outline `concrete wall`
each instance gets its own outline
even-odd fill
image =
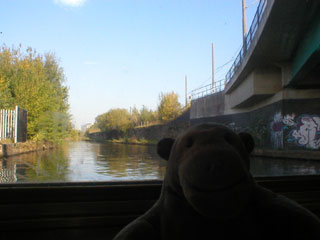
[[[254,91],[254,73],[249,74],[246,79],[235,89],[231,92],[225,95],[227,108],[233,108],[240,104],[245,102],[247,100],[253,95]]]
[[[213,122],[222,124],[229,127],[237,133],[242,132],[247,132],[251,133],[254,138],[258,148],[272,148],[272,145],[270,135],[270,131],[268,131],[268,126],[274,113],[280,111],[282,107],[282,102],[280,101],[270,105],[266,107],[249,112],[233,114],[223,115],[214,117],[210,117],[199,119],[191,119],[190,122],[191,125],[207,122]]]
[[[207,97],[200,98],[191,102],[190,117],[191,118],[201,118],[211,116],[209,117],[214,116],[225,114],[224,113],[225,106],[224,105],[225,97],[223,92],[219,92],[214,94],[206,96]]]
[[[225,105],[225,109],[224,114],[228,115],[229,114],[245,113],[248,112],[256,110],[262,108],[279,101],[287,99],[316,99],[320,98],[320,91],[317,89],[294,89],[286,88],[267,98],[262,101],[253,103],[251,106],[244,107],[240,108],[227,108],[228,106],[226,102]]]
[[[248,112],[196,119],[191,119],[191,125],[203,122],[215,122],[226,125],[235,131],[238,132],[244,131],[252,134],[254,138],[258,148],[262,149],[285,150],[303,150],[320,152],[320,98],[315,99],[284,99],[258,109]]]
[[[247,76],[244,81],[239,84],[237,88],[232,91],[229,91],[225,96],[225,102],[226,108],[238,108],[250,106],[271,96],[280,91],[281,91],[281,69],[276,67],[269,67],[267,68],[263,68],[257,69]]]

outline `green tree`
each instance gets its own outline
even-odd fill
[[[131,120],[133,125],[136,126],[141,122],[139,110],[134,106],[131,110],[130,113],[131,111]]]
[[[150,122],[148,123],[155,122],[157,120],[157,116],[156,112],[155,112],[143,105],[142,109],[140,111],[140,117],[141,121],[145,123],[146,122]]]
[[[98,128],[102,131],[106,131],[108,126],[107,125],[108,118],[107,113],[105,113],[98,115],[95,119],[95,121],[94,126]]]
[[[0,108],[9,108],[13,107],[14,101],[12,94],[11,80],[12,76],[14,73],[14,66],[13,64],[16,53],[17,52],[12,52],[7,49],[3,47],[1,50],[0,59]]]
[[[69,133],[71,136],[71,130],[72,130],[68,115],[64,113],[55,112],[51,112],[47,112],[42,114],[38,122],[38,129],[39,129],[36,136],[37,140],[53,142],[60,142],[69,136]]]
[[[178,96],[176,93],[172,92],[168,93],[160,93],[159,98],[158,112],[159,120],[162,122],[167,122],[172,120],[176,118],[181,112],[181,105],[178,100]]]
[[[110,130],[117,130],[122,132],[126,132],[129,128],[133,127],[133,123],[131,119],[131,116],[127,109],[122,109],[116,108],[118,109],[112,109],[106,113],[100,115],[96,117],[96,121],[95,125],[100,129],[103,131]]]
[[[65,78],[64,80],[63,70],[59,65],[54,54],[48,53],[44,55],[39,54],[31,48],[27,48],[26,52],[22,52],[22,47],[16,48],[9,48],[4,45],[1,49],[0,54],[0,107],[12,108],[16,105],[20,106],[28,111],[28,137],[35,140],[46,140],[55,141],[65,137],[70,129],[70,116],[68,113],[69,108],[68,101],[68,88],[64,86]],[[62,116],[58,121],[56,116]],[[68,125],[68,127],[60,127],[63,125]]]
[[[4,78],[0,76],[0,109],[5,109],[10,108],[13,104],[13,99],[11,95],[11,93],[9,87],[9,83]]]

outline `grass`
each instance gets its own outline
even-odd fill
[[[156,145],[157,143],[157,141],[155,140],[148,140],[144,138],[138,139],[136,137],[132,137],[130,138],[124,137],[124,138],[108,140],[108,142],[116,143],[129,144],[146,145]]]

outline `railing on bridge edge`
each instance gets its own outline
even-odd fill
[[[224,80],[217,81],[212,84],[213,83],[204,86],[200,88],[194,89],[196,90],[191,91],[191,100],[195,100],[202,97],[219,92],[223,91],[225,86],[225,80],[223,79]]]
[[[260,21],[261,23],[261,18],[265,8],[267,1],[268,0],[260,0],[258,7],[253,20],[250,28],[245,38],[245,40],[241,49],[234,62],[231,67],[227,73],[225,79],[227,85],[229,83],[231,79],[239,68],[243,60],[243,59],[247,52],[251,44],[253,38],[258,28]]]

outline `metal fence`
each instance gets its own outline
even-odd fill
[[[229,83],[231,79],[237,71],[242,63],[243,59],[247,52],[252,42],[253,37],[254,37],[257,30],[263,14],[267,1],[268,0],[260,0],[258,7],[253,20],[250,28],[245,38],[245,40],[241,49],[234,62],[231,67],[227,73],[225,78],[226,80],[226,84],[228,84]]]
[[[212,84],[213,83],[204,86],[200,88],[196,89],[192,91],[191,92],[191,100],[194,100],[208,95],[223,91],[225,86],[225,80],[219,80],[221,81],[217,81]]]
[[[27,115],[27,111],[16,106],[15,110],[9,109],[0,109],[0,140],[12,139],[15,143],[19,141],[25,141],[26,139],[26,133]]]

